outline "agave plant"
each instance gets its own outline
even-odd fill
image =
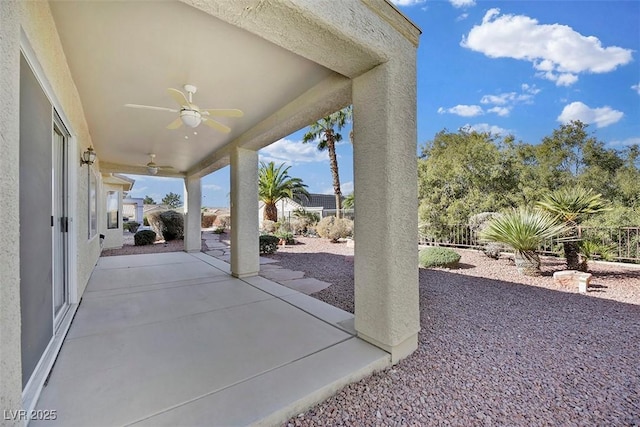
[[[480,239],[484,241],[504,243],[514,249],[516,266],[521,274],[532,276],[540,275],[540,260],[536,250],[544,241],[564,232],[566,228],[564,224],[558,224],[553,216],[548,213],[527,208],[519,208],[492,219],[484,230],[479,233]]]
[[[537,206],[556,216],[556,220],[564,223],[567,227],[566,234],[562,240],[565,257],[568,269],[586,271],[587,267],[586,261],[580,258],[580,239],[576,231],[577,226],[587,217],[596,213],[602,212],[610,209],[608,203],[602,198],[601,194],[595,193],[591,189],[587,190],[579,187],[573,188],[565,188],[546,195],[542,200],[537,203]]]

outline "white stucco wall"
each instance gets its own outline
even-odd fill
[[[0,266],[0,409],[21,409],[21,353],[19,287],[20,283],[19,246],[19,114],[19,46],[20,39],[19,10],[17,3],[1,1],[0,6],[0,100],[0,171],[0,193],[2,200],[0,207]],[[5,421],[8,426],[12,423]]]
[[[21,356],[20,343],[20,293],[19,226],[20,222],[19,201],[19,91],[21,27],[26,37],[24,48],[30,63],[35,66],[38,77],[47,81],[41,82],[49,96],[53,97],[72,133],[73,144],[78,150],[69,154],[70,162],[79,161],[80,153],[91,144],[91,140],[79,96],[69,70],[48,4],[44,2],[0,1],[0,105],[0,192],[2,199],[0,206],[0,258],[0,275],[2,282],[0,289],[0,408],[18,410],[22,404]],[[87,242],[87,180],[82,177],[83,168],[72,182],[77,183],[77,196],[76,211],[71,213],[73,226],[75,230],[77,250],[77,274],[71,281],[76,284],[79,295],[83,292],[93,267],[99,255],[99,238]],[[12,421],[4,420],[2,425],[12,425]],[[22,424],[17,419],[14,424]]]

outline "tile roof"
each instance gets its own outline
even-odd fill
[[[308,199],[304,197],[294,197],[294,201],[304,207],[322,207],[325,209],[336,209],[335,195],[331,194],[320,194],[310,193]]]

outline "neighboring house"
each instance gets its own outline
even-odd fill
[[[354,259],[355,303],[355,330],[361,338],[387,351],[394,363],[416,350],[419,327],[417,256],[416,73],[416,50],[421,31],[387,0],[346,0],[330,2],[295,0],[281,2],[190,0],[161,2],[0,1],[0,195],[0,246],[2,250],[0,298],[0,401],[5,412],[32,409],[51,370],[101,252],[100,236],[122,231],[122,195],[129,184],[111,173],[180,178],[184,182],[185,252],[201,251],[201,178],[230,165],[231,247],[230,273],[237,278],[256,276],[261,268],[258,250],[258,151],[336,110],[354,104],[354,184],[358,201],[357,246]],[[232,108],[244,111],[243,117],[218,117],[218,124],[196,109],[181,109],[187,88],[193,93],[193,102],[204,108]],[[175,109],[176,113],[125,108],[130,102]],[[166,88],[177,88],[183,95],[170,96]],[[150,152],[160,167],[148,167]]]
[[[144,202],[144,198],[132,198],[126,197],[123,201],[123,221],[134,221],[142,224],[143,220]]]
[[[294,217],[294,212],[299,209],[318,214],[321,219],[327,216],[335,216],[336,212],[336,200],[334,195],[310,193],[308,198],[304,197],[285,198],[279,201],[276,205],[278,212],[278,220],[284,219],[288,221]],[[260,201],[259,217],[259,221],[262,222],[264,213],[264,203]],[[343,210],[346,217],[352,217],[353,210]]]

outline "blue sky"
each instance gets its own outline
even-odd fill
[[[465,125],[478,130],[513,135],[522,142],[537,143],[561,124],[576,118],[585,122],[598,139],[617,150],[640,141],[640,1],[542,1],[394,0],[398,8],[422,29],[417,61],[418,77],[418,147],[444,128],[454,132]],[[260,160],[291,164],[290,175],[302,178],[311,192],[332,194],[332,181],[326,152],[318,152],[313,144],[301,144],[304,128],[260,151]],[[203,178],[203,206],[218,207],[228,206],[229,170],[225,168]],[[158,202],[167,192],[182,194],[182,180],[133,176],[136,180],[131,197],[150,195]],[[337,148],[343,194],[353,191],[353,158],[347,128],[343,132],[345,139]]]

